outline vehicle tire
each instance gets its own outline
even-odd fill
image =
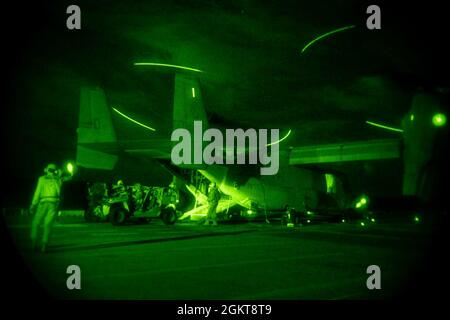
[[[116,226],[125,224],[126,221],[128,217],[128,213],[127,210],[120,205],[121,206],[115,206],[111,207],[110,216],[111,223]]]
[[[176,222],[178,217],[177,216],[175,209],[171,207],[168,207],[163,209],[162,208],[160,216],[164,224],[168,225],[172,225]]]
[[[99,217],[97,215],[96,217],[95,211],[98,207],[98,206],[96,207],[89,207],[89,208],[85,210],[84,215],[85,221],[88,222],[96,222],[100,221]]]

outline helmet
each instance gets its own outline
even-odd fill
[[[45,173],[56,173],[57,171],[58,170],[56,165],[52,163],[51,163],[49,164],[48,164],[44,170]]]

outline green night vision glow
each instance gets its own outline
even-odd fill
[[[195,88],[192,88],[192,96],[194,99],[196,95],[195,94]]]
[[[72,174],[74,169],[74,168],[73,164],[69,162],[66,166],[67,171]]]
[[[420,222],[420,218],[417,216],[415,216],[414,219],[415,222]]]
[[[359,224],[364,227],[366,225],[364,224],[366,223],[362,222]]]
[[[403,130],[401,129],[396,128],[380,124],[370,121],[366,121],[367,124],[380,128],[392,131],[399,132],[403,132]]]
[[[414,121],[415,117],[414,114],[411,114],[410,117],[410,121]]]
[[[434,126],[439,126],[437,127],[444,126],[446,123],[446,117],[445,115],[441,113],[438,113],[434,115],[432,119],[432,122]]]
[[[277,141],[267,144],[266,146],[270,146],[281,142],[287,138],[291,133],[291,129],[290,129],[285,136]]]
[[[157,130],[153,128],[143,124],[139,122],[124,114],[115,108],[113,107],[112,109],[117,113],[126,119],[134,123],[147,129],[152,131],[156,131]]]
[[[344,219],[342,219],[341,222],[344,223],[347,221]]]
[[[357,27],[355,25],[351,25],[349,26],[348,26],[340,28],[330,31],[315,38],[311,41],[305,45],[301,51],[301,53],[303,53],[312,45],[316,42],[333,34],[344,31],[350,29]]]
[[[178,65],[166,64],[161,63],[143,62],[137,62],[133,64],[136,66],[156,66],[173,68],[185,70],[202,73],[204,71],[197,69]]]
[[[355,208],[359,209],[360,208],[366,207],[368,203],[368,199],[367,196],[361,196],[357,202],[356,201]]]
[[[370,221],[374,223],[376,220],[373,218],[369,219],[372,220]]]
[[[325,178],[327,187],[327,193],[333,193],[334,189],[335,191],[335,185],[336,187],[334,176],[331,174],[325,174]]]

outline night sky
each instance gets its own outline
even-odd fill
[[[172,74],[158,70],[137,70],[132,62],[147,61],[184,65],[204,70],[200,83],[210,121],[224,127],[258,127],[292,129],[293,133],[288,143],[294,146],[342,141],[396,137],[395,133],[387,132],[367,126],[364,120],[373,120],[399,127],[402,115],[408,110],[412,95],[418,90],[445,87],[446,75],[444,71],[449,54],[443,43],[448,36],[444,28],[446,19],[443,7],[427,2],[427,7],[411,2],[396,5],[379,3],[382,11],[382,30],[369,31],[365,26],[367,3],[354,1],[274,1],[267,5],[259,1],[55,1],[12,5],[4,10],[3,29],[4,33],[3,48],[7,97],[4,104],[3,129],[5,149],[5,168],[8,181],[16,179],[35,179],[49,160],[58,163],[75,158],[80,86],[97,84],[106,90],[109,103],[122,105],[130,113],[157,127],[170,123],[170,110],[172,106],[173,80]],[[82,14],[82,30],[66,30],[66,7],[71,4],[80,5]],[[299,54],[302,47],[317,36],[334,29],[355,24],[356,28],[332,36],[311,46],[304,54]]]

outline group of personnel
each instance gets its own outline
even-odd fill
[[[33,250],[39,250],[46,253],[50,236],[51,230],[58,212],[58,208],[61,200],[61,189],[63,182],[70,180],[73,174],[64,172],[58,168],[55,164],[51,163],[46,166],[43,176],[39,177],[36,189],[33,196],[30,208],[30,213],[34,214],[31,225],[31,230],[30,234]],[[213,182],[209,185],[208,194],[208,201],[209,207],[204,225],[217,225],[217,216],[216,212],[220,197],[220,192],[216,184]],[[118,189],[125,187],[122,181],[116,185]],[[174,184],[170,184],[169,191],[174,188]]]

